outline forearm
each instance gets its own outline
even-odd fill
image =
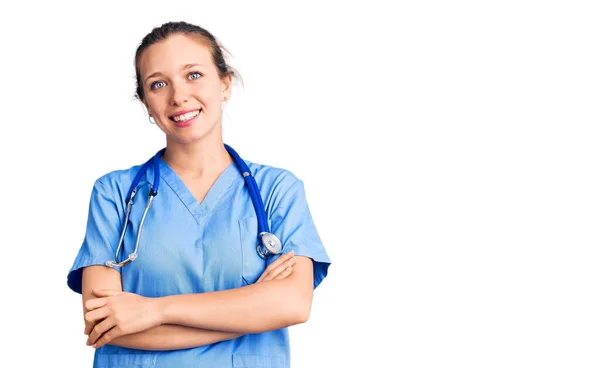
[[[299,287],[293,284],[293,275],[287,279],[271,281],[228,290],[207,293],[195,294],[173,295],[157,299],[162,316],[162,322],[168,324],[174,324],[206,329],[243,333],[256,333],[269,331],[305,322],[308,318],[312,301],[312,283],[306,287]]]
[[[137,333],[118,337],[112,340],[109,344],[128,348],[144,350],[161,350],[159,351],[186,349],[201,346],[232,339],[242,336],[242,334],[236,333],[201,329],[177,325],[171,325],[165,324]]]

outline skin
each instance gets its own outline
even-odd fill
[[[129,348],[148,350],[169,350],[184,349],[201,346],[242,336],[242,333],[224,332],[177,325],[168,325],[164,324],[141,332],[124,335],[112,339],[106,334],[102,337],[108,342],[99,341],[93,347],[98,348],[110,341],[111,344]],[[85,315],[88,310],[85,305],[91,301],[104,296],[115,296],[121,294],[123,288],[107,289],[94,289],[91,285],[100,283],[104,285],[120,283],[120,275],[113,269],[102,266],[91,266],[84,270],[83,286],[85,291],[84,306],[85,334],[90,335],[96,325],[97,320],[92,319],[90,315]],[[292,251],[284,254],[268,266],[256,283],[283,279],[291,275],[296,259]],[[87,345],[92,345],[93,337],[88,336]]]
[[[140,60],[140,67],[145,97],[143,101],[149,113],[154,119],[157,125],[166,135],[166,150],[162,160],[168,163],[192,191],[200,203],[216,179],[224,169],[233,162],[223,145],[221,123],[221,104],[231,96],[231,76],[220,79],[210,51],[198,38],[184,35],[174,35],[150,47],[143,54]],[[178,128],[169,117],[178,112],[191,109],[202,109],[202,113],[196,118],[192,127]]]
[[[289,253],[282,256],[270,265],[255,284],[235,289],[197,294],[176,295],[160,298],[149,298],[123,291],[119,272],[108,267],[94,266],[86,268],[83,273],[83,297],[85,332],[88,336],[87,344],[97,348],[107,344],[147,350],[165,350],[189,348],[235,338],[247,333],[258,333],[286,327],[307,321],[310,313],[313,293],[313,272],[311,259]],[[156,124],[165,134],[167,144],[163,160],[172,167],[200,203],[225,168],[233,162],[223,145],[221,125],[221,104],[231,96],[231,75],[220,79],[209,49],[198,37],[177,34],[151,46],[141,56],[140,65],[144,94],[143,102]],[[176,125],[170,118],[173,114],[190,109],[202,109],[192,125],[183,128]]]

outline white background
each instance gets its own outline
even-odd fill
[[[600,367],[599,229],[600,211],[599,157],[600,11],[593,1],[520,1],[498,1],[330,2],[271,3],[211,1],[111,2],[4,2],[0,9],[1,139],[2,291],[1,295],[2,366],[91,366],[93,350],[85,345],[80,297],[67,288],[66,276],[84,236],[88,202],[94,180],[108,171],[141,163],[164,144],[163,134],[149,122],[139,102],[134,99],[133,55],[139,42],[151,28],[169,20],[186,20],[206,27],[225,44],[245,82],[236,88],[224,116],[225,139],[247,160],[288,168],[305,182],[309,203],[322,238],[333,261],[329,276],[316,291],[311,318],[306,324],[292,327],[292,367]]]

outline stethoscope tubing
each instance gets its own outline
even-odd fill
[[[134,178],[126,196],[126,213],[124,223],[115,255],[114,261],[110,260],[106,262],[106,266],[122,267],[130,263],[137,258],[139,244],[144,223],[148,212],[152,204],[154,197],[158,196],[158,191],[160,180],[160,163],[159,161],[164,153],[165,149],[163,148],[156,153],[151,159],[144,163]],[[249,168],[244,161],[234,149],[225,143],[225,148],[231,156],[239,171],[242,175],[246,184],[257,217],[258,227],[258,238],[261,240],[257,246],[257,252],[261,258],[265,259],[272,254],[277,254],[281,252],[281,242],[274,234],[270,233],[267,216],[257,183]],[[136,236],[134,251],[124,261],[118,261],[125,235],[131,210],[138,185],[146,171],[152,164],[154,167],[154,179],[150,189],[145,207]]]

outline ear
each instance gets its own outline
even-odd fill
[[[145,108],[147,114],[150,115],[151,115],[151,113],[148,105],[146,101],[144,100],[140,100],[143,105]]]
[[[231,95],[232,77],[231,73],[229,75],[224,78],[221,79],[221,83],[223,95],[223,99],[225,100],[229,100]]]

